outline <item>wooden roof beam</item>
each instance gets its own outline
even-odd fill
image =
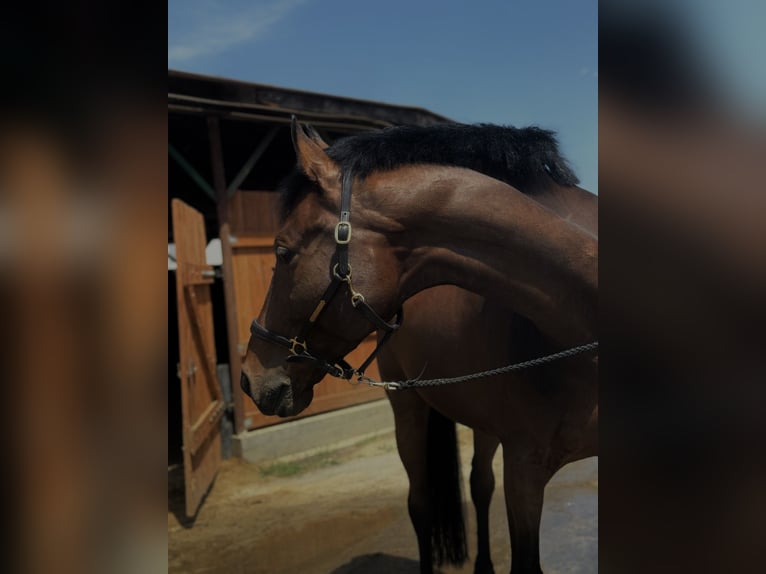
[[[183,156],[172,144],[168,143],[168,150],[169,154],[200,188],[215,202],[216,200],[216,195],[211,185],[199,173]]]

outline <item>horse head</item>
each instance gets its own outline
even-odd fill
[[[298,173],[284,190],[282,221],[274,242],[276,265],[263,307],[251,329],[252,333],[242,367],[241,386],[265,415],[291,416],[300,413],[312,402],[314,386],[328,373],[349,378],[354,372],[342,359],[373,331],[384,327],[397,313],[399,265],[396,253],[387,240],[385,225],[380,225],[373,206],[365,204],[365,183],[358,184],[326,152],[327,145],[313,129],[306,131],[293,119],[292,136],[297,159]]]

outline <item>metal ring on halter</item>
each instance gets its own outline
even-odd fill
[[[339,281],[349,282],[352,274],[352,268],[350,264],[347,264],[348,270],[348,275],[344,276],[339,275],[337,271],[339,263],[336,263],[333,267],[333,274]]]
[[[307,354],[307,345],[305,341],[300,341],[297,337],[289,340],[290,344],[289,352],[293,355],[299,356]]]
[[[364,297],[361,293],[353,291],[352,294],[351,298],[351,302],[353,307],[357,307],[359,303],[363,303],[365,302],[365,298]]]

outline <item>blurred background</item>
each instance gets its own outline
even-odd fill
[[[766,241],[763,223],[766,212],[764,116],[766,97],[764,75],[756,71],[764,53],[763,37],[755,23],[764,17],[764,5],[748,2],[600,2],[599,9],[599,174],[602,189],[600,275],[603,350],[600,359],[601,452],[600,457],[600,568],[607,572],[713,572],[758,570],[766,498],[758,484],[765,484],[763,413],[765,401]]]
[[[167,353],[165,253],[167,214],[165,7],[130,3],[103,5],[78,2],[10,7],[0,23],[3,82],[0,111],[0,278],[3,360],[2,364],[4,472],[9,487],[2,490],[8,544],[1,570],[8,572],[162,572],[166,562],[166,526],[155,519],[165,504],[166,361]]]

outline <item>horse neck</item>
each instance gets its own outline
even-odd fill
[[[594,334],[597,291],[597,241],[592,235],[573,225],[506,184],[473,171],[457,168],[436,168],[417,166],[375,176],[371,182],[377,190],[369,194],[383,193],[386,197],[373,198],[375,206],[396,230],[391,236],[394,247],[399,252],[402,268],[399,288],[402,301],[426,288],[442,284],[453,284],[493,299],[530,318],[542,332],[561,344],[577,344],[592,340]]]
[[[530,195],[533,199],[553,211],[562,218],[569,222],[579,226],[586,231],[597,237],[598,233],[598,196],[576,186],[564,186],[554,182],[549,176],[544,176],[543,180],[538,183]]]

